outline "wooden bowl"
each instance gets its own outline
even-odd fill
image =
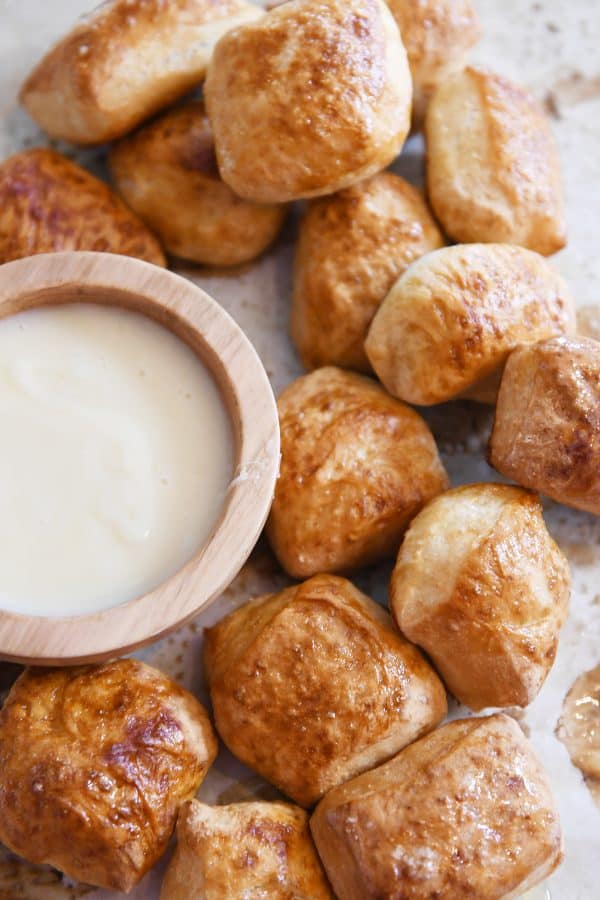
[[[85,301],[119,306],[143,313],[172,331],[195,351],[215,377],[229,411],[236,445],[236,470],[219,520],[207,542],[181,570],[146,595],[100,612],[78,616],[36,617],[0,611],[0,657],[12,661],[49,665],[99,660],[127,652],[162,637],[206,608],[233,580],[254,547],[269,511],[279,464],[279,432],[277,410],[268,377],[254,348],[236,323],[212,298],[194,284],[174,274],[137,259],[105,253],[65,252],[29,257],[0,266],[0,319],[33,307]]]

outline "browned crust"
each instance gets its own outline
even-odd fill
[[[408,523],[424,504],[447,487],[447,478],[428,427],[417,413],[387,395],[375,382],[355,374],[327,366],[293,382],[278,398],[281,438],[281,467],[266,531],[280,563],[295,578],[330,571],[344,571],[369,564],[395,553]]]
[[[203,264],[214,265],[235,265],[249,261],[262,253],[277,236],[287,212],[287,206],[249,203],[240,198],[220,179],[210,125],[201,102],[195,101],[174,109],[118,143],[110,153],[109,164],[114,184],[125,201],[160,237],[169,254]]]
[[[160,244],[146,227],[105,184],[72,161],[51,149],[39,148],[20,152],[0,164],[0,263],[40,253],[68,250],[101,251],[133,256],[161,266],[166,264]]]
[[[214,134],[221,176],[240,197],[260,202],[278,202],[329,193],[369,177],[386,166],[399,153],[409,129],[411,86],[406,55],[395,23],[383,0],[294,0],[271,11],[265,18],[228,32],[217,45],[207,73],[205,99]]]
[[[311,829],[320,855],[337,896],[346,900],[377,900],[382,897],[422,898],[427,897],[492,900],[517,896],[550,874],[562,859],[562,842],[559,818],[547,776],[515,721],[505,715],[453,721],[405,749],[388,763],[331,791],[320,803],[311,820]]]
[[[444,241],[420,191],[398,176],[384,171],[367,181],[326,198],[312,201],[301,222],[295,258],[291,326],[291,334],[305,367],[310,369],[325,365],[334,365],[365,372],[372,371],[364,350],[364,341],[371,321],[378,307],[395,281],[416,258],[443,245]]]
[[[429,99],[439,85],[443,84],[446,78],[463,66],[469,50],[475,45],[482,35],[482,27],[470,0],[386,0],[398,24],[407,53],[413,84],[413,124],[418,127],[422,124]]]
[[[518,349],[509,357],[502,380],[490,443],[490,461],[500,472],[521,484],[539,491],[562,503],[600,515],[600,343],[588,338],[558,338]]]
[[[155,112],[167,106],[196,86],[204,77],[213,46],[223,32],[237,24],[259,17],[263,11],[243,0],[108,0],[80,21],[42,59],[27,78],[20,91],[20,100],[37,122],[50,136],[82,144],[101,143],[123,135]]]
[[[447,401],[485,383],[488,393],[511,351],[519,345],[575,331],[574,304],[566,283],[539,254],[516,246],[486,243],[457,245],[432,252],[414,262],[395,284],[377,311],[368,333],[365,348],[373,368],[389,392],[406,402],[427,405]]]
[[[465,243],[481,241],[518,244],[546,255],[556,252],[567,243],[559,154],[549,122],[537,101],[516,83],[483,69],[469,67],[444,82],[432,99],[427,112],[425,127],[427,147],[427,186],[432,207],[446,233],[454,239]]]
[[[390,584],[390,604],[394,616],[403,633],[427,652],[450,690],[459,701],[476,710],[493,707],[526,706],[536,697],[555,659],[560,630],[567,617],[570,594],[569,565],[546,529],[538,497],[519,488],[492,484],[478,484],[455,489],[435,500],[414,520],[402,546]],[[463,534],[455,536],[455,529],[463,527]]]
[[[180,811],[177,828],[177,846],[163,882],[160,900],[201,900],[205,898],[222,898],[228,900],[243,900],[250,897],[265,897],[281,900],[334,900],[313,844],[305,811],[289,804],[252,802],[213,807],[191,800]]]
[[[244,606],[207,631],[205,659],[218,732],[234,754],[303,806],[310,806],[330,788],[384,760],[418,736],[433,728],[447,712],[444,687],[421,655],[394,630],[389,615],[342,577],[319,575],[295,587]]]
[[[163,854],[174,827],[180,803],[193,796],[217,753],[217,744],[207,714],[201,705],[189,694],[155,670],[138,661],[129,659],[96,666],[56,669],[29,669],[16,681],[0,714],[0,841],[33,863],[48,863],[78,880],[117,890],[129,891]]]

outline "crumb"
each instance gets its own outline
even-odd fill
[[[562,119],[564,110],[590,100],[598,98],[600,94],[600,75],[591,77],[586,76],[577,70],[571,70],[558,78],[544,98],[544,106],[547,112],[555,118]]]
[[[543,100],[543,106],[547,114],[552,118],[556,120],[561,120],[562,117],[556,96],[553,91],[548,91]]]

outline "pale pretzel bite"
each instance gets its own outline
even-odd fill
[[[464,66],[469,51],[482,35],[481,25],[470,0],[386,0],[398,25],[407,53],[413,85],[413,123],[415,127],[421,127],[429,100],[434,91],[453,73]]]
[[[390,607],[403,634],[427,652],[450,691],[459,701],[476,710],[491,707],[526,706],[536,697],[555,659],[560,630],[568,613],[570,590],[569,565],[545,527],[538,496],[517,487],[493,484],[475,484],[451,490],[432,501],[413,521],[401,547],[390,585]]]
[[[395,631],[390,615],[345,579],[321,574],[282,592],[254,599],[206,631],[205,660],[217,730],[229,749],[241,760],[303,806],[312,806],[328,789],[378,764],[433,727],[446,715],[446,695],[442,684],[420,652]]]
[[[449,486],[432,434],[419,414],[390,396],[372,380],[334,367],[324,367],[296,380],[279,397],[278,404],[281,434],[281,466],[266,532],[281,565],[294,577],[306,577],[318,573],[350,570],[395,554],[407,525],[426,502]]]
[[[319,853],[338,900],[379,900],[383,898],[453,898],[477,898],[481,900],[503,900],[520,895],[552,873],[562,859],[562,838],[559,817],[548,779],[534,752],[514,720],[504,715],[452,721],[411,745],[382,766],[330,791],[318,805],[311,819],[311,829]]]
[[[50,669],[28,669],[15,682],[0,714],[0,840],[9,848],[34,863],[50,865],[83,882],[127,893],[163,855],[173,830],[180,805],[194,795],[216,755],[217,743],[206,711],[194,697],[154,669],[136,660],[125,659],[101,665]]]
[[[312,200],[301,222],[295,258],[291,323],[291,334],[304,364],[308,369],[328,364],[368,372],[371,368],[364,350],[364,341],[373,315],[395,281],[415,258],[444,245],[444,241],[420,191],[395,174],[385,172],[329,197]]]
[[[248,802],[216,807],[211,807],[194,800],[184,804],[180,812],[177,827],[177,846],[164,878],[160,900],[248,900],[252,898],[267,898],[274,900],[334,900],[311,838],[307,813],[299,807],[282,803]]]
[[[240,0],[109,0],[100,4],[48,52],[33,70],[21,88],[20,101],[39,125],[51,136],[80,144],[102,143],[121,136],[198,85],[203,78],[214,46],[222,34],[239,24],[259,18],[264,13],[257,5]]]
[[[259,255],[277,236],[287,212],[285,205],[257,204],[242,200],[222,181],[218,171],[210,127],[202,102],[191,102],[167,113],[116,145],[111,152],[109,162],[112,178],[117,189],[127,203],[160,237],[167,251],[175,256],[209,265],[234,265],[249,261]]]
[[[165,258],[159,243],[152,233],[108,186],[66,157],[49,148],[37,148],[16,153],[0,164],[0,263],[40,253],[69,250],[102,251],[137,257],[160,266],[165,266]]]
[[[566,230],[559,155],[549,122],[539,104],[520,86],[487,70],[469,67],[445,80],[433,96],[427,110],[425,129],[427,153],[427,186],[432,207],[445,232],[458,242],[503,242],[521,245],[545,255],[553,254],[566,244]]]
[[[331,193],[373,175],[390,163],[400,151],[409,130],[412,89],[406,54],[395,22],[383,0],[294,0],[276,8],[256,22],[232,30],[219,41],[209,65],[205,87],[206,106],[213,129],[220,174],[239,196],[259,202],[279,202]]]
[[[490,443],[489,456],[491,464],[506,476],[527,487],[537,490],[562,503],[600,515],[600,343],[590,338],[582,337],[566,338],[562,337],[519,348],[509,356],[502,380]]]
[[[464,395],[486,402],[494,400],[503,366],[510,352],[519,345],[575,331],[574,305],[566,283],[539,254],[520,247],[503,244],[465,244],[439,249],[422,257],[412,264],[393,286],[374,317],[365,342],[366,353],[377,375],[391,394],[409,403],[431,405]]]

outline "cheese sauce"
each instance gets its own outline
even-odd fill
[[[141,314],[96,304],[76,304],[28,311],[0,321],[0,609],[47,616],[82,614],[121,604],[157,586],[193,556],[209,536],[219,516],[233,469],[233,441],[229,417],[213,377],[191,349],[170,332]]]

